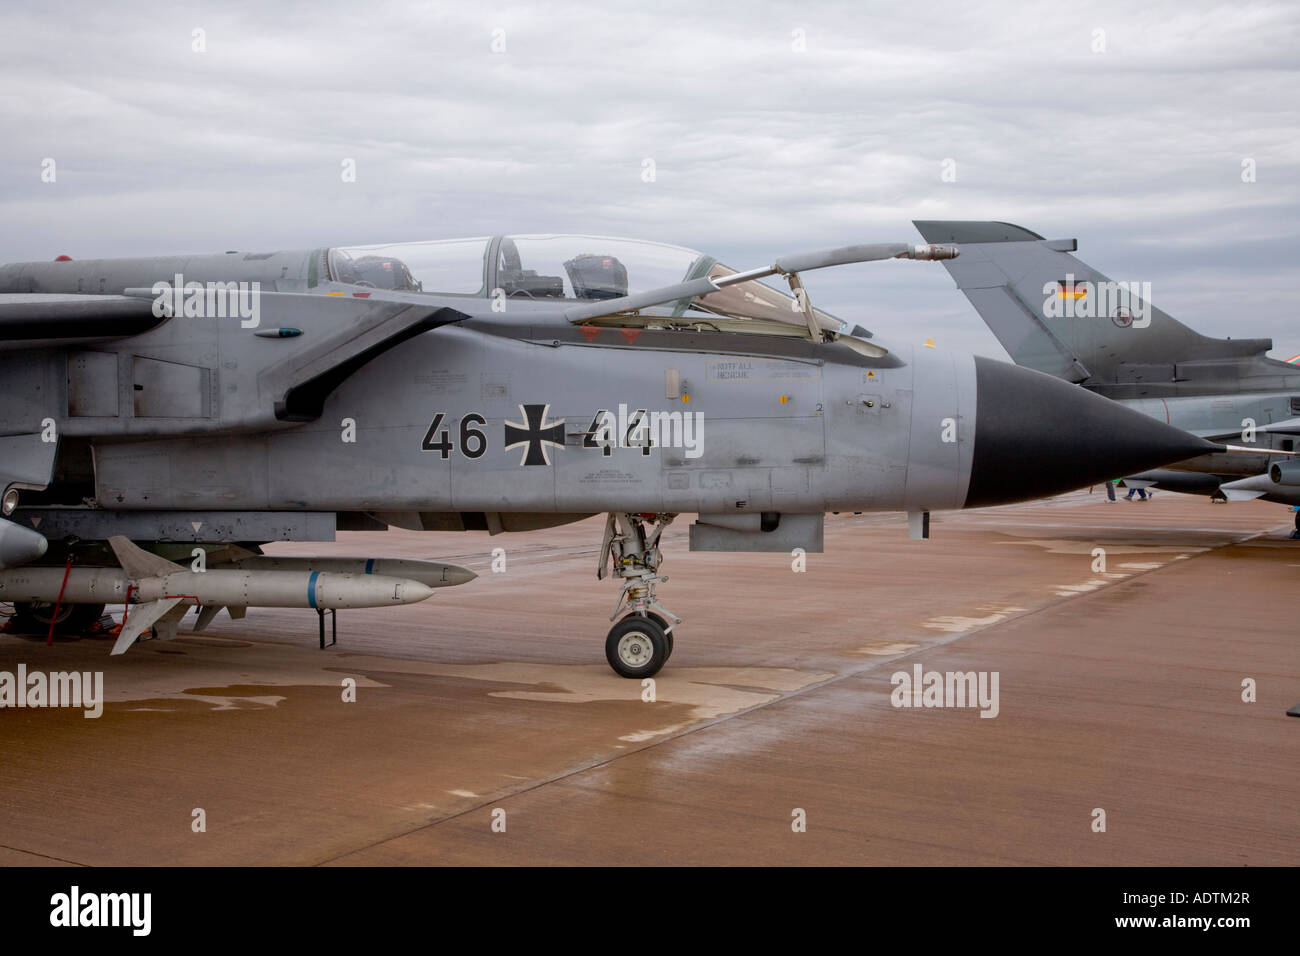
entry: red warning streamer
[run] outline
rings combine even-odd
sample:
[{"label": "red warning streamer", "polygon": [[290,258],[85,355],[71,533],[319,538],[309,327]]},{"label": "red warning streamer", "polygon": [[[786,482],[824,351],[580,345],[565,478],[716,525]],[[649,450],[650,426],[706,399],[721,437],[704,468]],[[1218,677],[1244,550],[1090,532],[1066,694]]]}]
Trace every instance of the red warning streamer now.
[{"label": "red warning streamer", "polygon": [[47,637],[47,646],[51,646],[53,641],[53,635],[69,575],[72,564],[72,556],[69,554],[65,568],[65,573],[53,613],[51,617],[50,625]]}]

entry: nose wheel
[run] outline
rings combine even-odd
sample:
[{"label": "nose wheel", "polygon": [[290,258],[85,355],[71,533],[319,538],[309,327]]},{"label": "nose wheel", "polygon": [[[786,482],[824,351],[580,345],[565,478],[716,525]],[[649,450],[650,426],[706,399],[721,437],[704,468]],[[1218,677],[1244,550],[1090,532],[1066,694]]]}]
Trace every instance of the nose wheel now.
[{"label": "nose wheel", "polygon": [[631,679],[638,679],[655,676],[671,656],[672,647],[670,635],[658,621],[648,616],[633,613],[623,618],[612,627],[606,639],[606,656],[610,665],[620,676]]},{"label": "nose wheel", "polygon": [[675,627],[682,620],[656,601],[655,584],[668,581],[657,573],[662,557],[658,544],[661,533],[674,516],[666,514],[635,514],[621,513],[608,516],[598,567],[598,579],[610,574],[623,579],[623,586],[611,621],[625,614],[609,631],[606,640],[606,657],[614,671],[625,678],[638,679],[653,676],[663,667],[673,652]]}]

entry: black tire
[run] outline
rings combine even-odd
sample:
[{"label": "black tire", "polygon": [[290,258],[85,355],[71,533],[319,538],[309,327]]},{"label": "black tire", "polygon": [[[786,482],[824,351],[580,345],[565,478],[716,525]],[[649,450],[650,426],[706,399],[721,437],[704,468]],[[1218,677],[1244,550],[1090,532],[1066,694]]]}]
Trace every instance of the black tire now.
[{"label": "black tire", "polygon": [[666,662],[668,654],[667,636],[660,625],[653,619],[639,614],[631,614],[618,621],[608,633],[605,647],[607,660],[614,671],[624,678],[641,679],[656,675]]},{"label": "black tire", "polygon": [[1300,532],[1300,511],[1295,512],[1294,521],[1295,528],[1297,532]]},{"label": "black tire", "polygon": [[667,645],[667,654],[665,658],[665,663],[670,660],[674,649],[674,631],[670,630],[670,626],[665,618],[655,612],[646,612],[646,615],[657,623],[664,632]]},{"label": "black tire", "polygon": [[[83,635],[104,613],[105,605],[75,604],[64,604],[60,607],[53,633],[64,635]],[[14,602],[15,613],[12,619],[14,629],[20,633],[45,635],[49,632],[50,622],[54,609],[54,603],[40,603]]]}]

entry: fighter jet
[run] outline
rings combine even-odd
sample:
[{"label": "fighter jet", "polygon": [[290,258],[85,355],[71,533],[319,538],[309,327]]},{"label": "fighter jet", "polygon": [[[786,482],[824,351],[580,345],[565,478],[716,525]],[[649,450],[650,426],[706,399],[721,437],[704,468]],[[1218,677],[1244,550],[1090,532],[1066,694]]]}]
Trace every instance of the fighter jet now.
[{"label": "fighter jet", "polygon": [[[882,346],[869,332],[813,307],[800,276],[810,270],[885,260],[950,260],[960,251],[950,246],[880,243],[793,255],[741,272],[695,250],[656,242],[574,235],[514,235],[288,251],[13,264],[0,270],[0,596],[41,627],[76,626],[119,601],[128,611],[114,654],[145,633],[168,638],[187,609],[198,606],[200,629],[224,606],[237,618],[251,605],[315,608],[323,646],[327,609],[405,603],[472,579],[472,571],[438,562],[264,556],[267,541],[331,541],[338,530],[398,528],[506,533],[552,527],[605,513],[597,575],[620,583],[605,646],[607,661],[624,678],[650,677],[670,658],[681,619],[660,602],[663,528],[690,513],[689,546],[696,551],[821,552],[826,511],[906,510],[914,536],[927,537],[929,511],[984,506],[1044,496],[1222,448],[1037,371],[982,358]],[[783,277],[789,294],[761,280]]]},{"label": "fighter jet", "polygon": [[[928,242],[958,242],[964,254],[960,262],[945,262],[951,277],[1017,364],[1042,371],[1121,402],[1135,410],[1208,439],[1235,443],[1227,453],[1212,454],[1123,477],[1129,487],[1152,487],[1224,498],[1254,498],[1300,506],[1300,462],[1273,459],[1292,457],[1300,431],[1300,367],[1267,356],[1271,339],[1214,339],[1199,334],[1151,304],[1150,283],[1113,280],[1074,257],[1078,240],[1049,240],[1021,226],[991,221],[914,221],[914,225]],[[1294,520],[1300,533],[1300,514]]]}]

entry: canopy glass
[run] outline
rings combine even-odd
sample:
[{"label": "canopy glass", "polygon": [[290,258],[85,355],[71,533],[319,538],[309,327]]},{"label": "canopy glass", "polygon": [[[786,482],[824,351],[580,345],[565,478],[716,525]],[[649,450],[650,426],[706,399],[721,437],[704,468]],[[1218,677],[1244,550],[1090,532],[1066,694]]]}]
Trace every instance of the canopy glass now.
[{"label": "canopy glass", "polygon": [[[696,250],[649,241],[578,235],[518,235],[333,248],[329,254],[331,277],[338,282],[366,287],[447,295],[489,296],[498,289],[506,298],[554,303],[608,300],[670,286],[707,275],[715,279],[737,271]],[[807,329],[807,319],[793,296],[755,279],[726,287],[713,293],[642,309],[637,315],[641,324],[670,324],[676,326],[709,326],[712,318],[725,319],[726,328],[743,331],[745,322],[756,322],[770,332],[790,325],[792,335]],[[815,309],[818,322],[826,331],[840,331],[846,325],[833,316]]]}]

